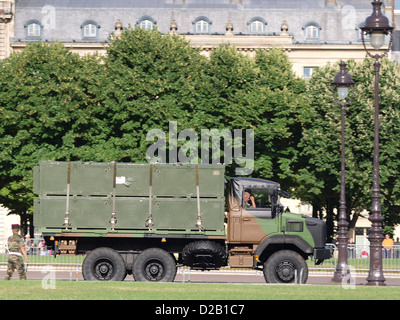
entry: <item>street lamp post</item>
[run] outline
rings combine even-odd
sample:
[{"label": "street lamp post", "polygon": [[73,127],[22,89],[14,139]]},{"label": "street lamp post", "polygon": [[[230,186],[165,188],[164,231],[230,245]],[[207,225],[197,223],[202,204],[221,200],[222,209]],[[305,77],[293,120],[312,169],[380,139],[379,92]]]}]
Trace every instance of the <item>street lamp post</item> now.
[{"label": "street lamp post", "polygon": [[[383,1],[375,0],[372,2],[373,8],[373,14],[367,18],[363,27],[361,27],[362,33],[362,41],[368,56],[375,59],[374,67],[375,77],[375,98],[374,143],[373,174],[372,199],[372,205],[369,219],[372,223],[369,236],[370,246],[370,263],[369,274],[367,278],[367,285],[384,286],[386,281],[383,275],[382,262],[382,241],[383,237],[381,224],[384,219],[381,214],[380,190],[379,179],[379,83],[380,59],[388,55],[392,42],[392,33],[393,27],[389,26],[389,21],[387,17],[383,15],[381,9]],[[371,53],[366,46],[364,35],[370,35],[370,43],[376,52]],[[389,46],[382,54],[378,52],[384,44],[386,35],[390,35]]]},{"label": "street lamp post", "polygon": [[[332,282],[341,282],[348,273],[349,270],[347,262],[348,225],[346,209],[345,188],[345,106],[351,104],[352,97],[354,93],[354,88],[355,84],[350,74],[347,73],[346,68],[346,64],[343,60],[340,64],[340,72],[336,75],[332,84],[332,93],[336,103],[341,105],[341,189],[338,226],[338,261]],[[353,89],[349,97],[349,89]]]}]

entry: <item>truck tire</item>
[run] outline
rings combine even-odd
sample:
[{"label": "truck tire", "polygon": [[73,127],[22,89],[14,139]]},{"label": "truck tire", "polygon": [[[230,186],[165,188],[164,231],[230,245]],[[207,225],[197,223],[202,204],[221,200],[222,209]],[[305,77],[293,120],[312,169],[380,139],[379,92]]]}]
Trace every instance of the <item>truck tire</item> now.
[{"label": "truck tire", "polygon": [[94,281],[123,281],[126,275],[126,271],[125,264],[123,259],[119,253],[113,249],[105,247],[100,247],[90,252],[86,257],[83,262],[82,269],[82,275],[85,280]]},{"label": "truck tire", "polygon": [[170,282],[174,281],[176,274],[177,267],[176,266],[176,262],[173,256],[164,250],[159,248],[149,248],[140,253],[135,260],[133,266],[133,276],[136,281],[142,281],[147,282],[151,281],[158,282]]},{"label": "truck tire", "polygon": [[217,269],[224,265],[225,265],[225,256],[226,258],[225,248],[217,242],[209,241],[196,241],[192,242],[185,246],[182,252],[182,256],[183,264],[189,266],[194,269]]},{"label": "truck tire", "polygon": [[265,280],[268,283],[295,283],[296,280],[298,284],[299,283],[306,283],[308,276],[308,268],[306,263],[304,259],[301,255],[296,252],[289,250],[282,250],[276,252],[270,256],[268,260],[264,263],[264,267],[263,271]]}]

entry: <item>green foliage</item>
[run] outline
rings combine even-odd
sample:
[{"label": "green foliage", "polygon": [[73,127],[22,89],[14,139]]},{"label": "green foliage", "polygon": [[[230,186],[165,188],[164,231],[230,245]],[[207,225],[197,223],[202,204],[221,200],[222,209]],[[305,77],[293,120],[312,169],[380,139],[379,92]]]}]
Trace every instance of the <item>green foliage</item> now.
[{"label": "green foliage", "polygon": [[[271,49],[268,53],[265,51],[257,51],[255,60],[261,71],[261,77],[258,89],[260,102],[255,108],[260,112],[256,133],[258,145],[255,158],[259,162],[258,169],[260,177],[268,177],[281,182],[283,188],[291,188],[295,187],[295,172],[297,171],[298,145],[301,134],[301,128],[299,117],[307,108],[307,101],[304,96],[305,88],[305,82],[301,79],[296,77],[291,69],[291,64],[288,57],[280,49]],[[270,166],[271,172],[266,171]]]},{"label": "green foliage", "polygon": [[[304,81],[295,77],[287,56],[279,49],[272,49],[268,52],[259,49],[253,59],[238,52],[234,47],[227,45],[222,45],[211,53],[210,60],[211,67],[207,70],[214,90],[208,90],[209,95],[206,113],[211,116],[209,120],[214,127],[233,129],[254,129],[255,160],[253,176],[275,180],[279,180],[284,188],[288,188],[294,185],[293,162],[297,156],[297,146],[300,129],[297,119],[299,112],[305,105],[302,93],[306,90]],[[232,165],[228,169],[228,174],[234,174]]]},{"label": "green foliage", "polygon": [[178,36],[162,35],[158,32],[141,29],[137,27],[133,29],[128,29],[123,32],[120,38],[116,38],[107,49],[107,55],[105,59],[106,70],[102,87],[101,99],[104,110],[104,124],[108,128],[103,134],[105,138],[101,145],[106,151],[103,160],[142,162],[146,160],[146,151],[150,143],[146,143],[146,135],[149,130],[156,128],[168,132],[168,122],[178,120],[182,128],[188,128],[188,123],[195,112],[201,91],[197,91],[203,81],[203,72],[206,58],[200,55],[199,51],[190,47],[188,43]]},{"label": "green foliage", "polygon": [[[326,66],[315,72],[308,85],[308,94],[310,102],[310,108],[301,117],[303,129],[303,136],[300,144],[302,167],[299,171],[299,184],[298,195],[322,206],[332,205],[338,207],[340,188],[341,135],[340,106],[333,101],[331,89],[331,82],[340,67],[336,64]],[[352,76],[357,85],[353,100],[350,106],[346,107],[345,137],[346,141],[346,199],[349,215],[371,207],[373,160],[374,119],[374,69],[372,59],[365,59],[362,63],[348,62],[348,71]],[[398,130],[400,126],[400,96],[397,89],[400,81],[400,67],[395,63],[388,60],[383,60],[380,75],[380,177],[383,214],[386,220],[384,224],[393,225],[399,222],[399,186],[400,182],[397,176],[400,169],[400,142]]]},{"label": "green foliage", "polygon": [[79,159],[80,148],[86,148],[93,138],[90,134],[94,129],[93,109],[87,107],[94,103],[95,97],[94,87],[99,85],[96,75],[99,66],[96,57],[81,58],[77,55],[71,53],[60,43],[49,45],[38,42],[30,45],[21,53],[14,54],[9,58],[0,62],[1,75],[0,80],[0,179],[2,188],[0,192],[0,203],[11,209],[13,213],[22,213],[32,209],[32,167],[42,160]]},{"label": "green foliage", "polygon": [[[328,65],[317,70],[308,84],[294,75],[288,58],[280,49],[258,50],[252,58],[239,53],[234,46],[224,44],[212,51],[208,59],[181,37],[137,28],[124,30],[120,37],[111,39],[105,57],[91,56],[83,57],[73,54],[60,43],[44,44],[39,42],[28,45],[26,49],[0,62],[0,203],[19,214],[32,213],[32,167],[42,160],[146,162],[146,150],[153,141],[146,141],[146,136],[150,129],[160,129],[168,134],[169,121],[177,121],[177,130],[194,129],[200,138],[202,129],[250,129],[254,130],[255,159],[253,176],[280,181],[283,187],[316,207],[325,207],[330,213],[339,203],[340,181],[340,106],[334,103],[331,90],[331,81],[339,69],[337,65]],[[346,108],[346,190],[348,214],[355,213],[352,224],[360,210],[371,208],[372,177],[374,81],[373,61],[367,59],[360,63],[349,61],[348,69],[357,83],[353,103]],[[380,172],[383,210],[386,230],[399,221],[400,181],[397,176],[400,169],[400,92],[400,66],[383,59],[380,81]],[[235,175],[236,162],[227,167],[227,175]]]},{"label": "green foliage", "polygon": [[[340,109],[332,100],[330,84],[338,67],[328,66],[317,71],[308,85],[293,74],[288,57],[280,49],[258,50],[252,58],[237,51],[235,47],[225,44],[213,50],[208,59],[178,35],[161,35],[157,30],[149,31],[137,27],[124,30],[120,37],[111,40],[105,57],[92,56],[80,57],[70,52],[60,43],[49,44],[35,43],[28,45],[24,51],[0,62],[0,122],[0,202],[20,214],[32,211],[32,168],[41,160],[56,160],[146,162],[146,150],[153,141],[146,141],[146,136],[150,129],[160,129],[168,133],[169,121],[177,121],[178,129],[194,129],[200,138],[202,129],[254,129],[255,159],[253,176],[280,181],[284,189],[289,189],[302,199],[320,206],[338,206],[340,162]],[[371,62],[367,60],[361,65],[350,62],[349,69],[359,83],[353,105],[348,111],[346,141],[349,146],[346,152],[349,173],[347,181],[349,208],[367,208],[370,202],[373,103]],[[382,69],[382,119],[381,175],[386,215],[391,222],[397,214],[400,186],[396,177],[399,140],[397,136],[399,110],[395,108],[400,99],[396,87],[399,81],[397,68],[385,60]],[[227,167],[228,175],[233,175],[238,164],[234,163]]]},{"label": "green foliage", "polygon": [[[155,128],[168,132],[169,121],[178,121],[178,130],[194,128],[200,137],[202,129],[255,129],[255,167],[254,176],[282,180],[285,188],[294,184],[293,166],[298,152],[296,147],[300,130],[298,116],[305,104],[301,93],[305,90],[305,83],[293,75],[288,57],[280,50],[257,51],[254,59],[241,54],[232,46],[222,45],[211,53],[210,59],[203,56],[198,49],[193,49],[181,36],[161,35],[157,30],[149,31],[135,27],[124,30],[120,37],[112,39],[105,57],[89,56],[82,58],[68,51],[61,43],[45,44],[39,42],[28,45],[24,51],[0,62],[0,111],[1,115],[0,134],[0,202],[20,214],[32,211],[32,167],[42,160],[79,161],[117,161],[142,162],[146,160],[146,150],[152,142],[145,139],[148,131]],[[234,174],[233,170],[238,164],[234,163],[228,167],[228,174]]]}]

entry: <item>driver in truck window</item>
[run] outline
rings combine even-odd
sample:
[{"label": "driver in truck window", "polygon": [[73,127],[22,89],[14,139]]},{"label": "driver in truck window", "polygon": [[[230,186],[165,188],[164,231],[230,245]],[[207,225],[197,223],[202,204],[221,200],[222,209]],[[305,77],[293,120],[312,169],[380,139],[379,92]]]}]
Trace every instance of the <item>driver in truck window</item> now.
[{"label": "driver in truck window", "polygon": [[255,200],[253,196],[248,192],[244,192],[244,208],[256,208]]}]

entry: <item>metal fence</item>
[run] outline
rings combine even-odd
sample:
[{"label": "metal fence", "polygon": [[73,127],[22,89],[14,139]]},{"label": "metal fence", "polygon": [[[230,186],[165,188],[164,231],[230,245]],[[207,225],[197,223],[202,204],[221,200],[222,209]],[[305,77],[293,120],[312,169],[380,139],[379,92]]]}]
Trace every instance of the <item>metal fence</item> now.
[{"label": "metal fence", "polygon": [[[28,251],[29,259],[29,270],[40,270],[49,266],[53,267],[57,270],[65,270],[70,272],[70,279],[77,279],[78,275],[81,271],[82,263],[85,257],[84,255],[71,255],[53,256],[51,250],[47,250],[45,246],[32,248]],[[370,254],[368,245],[353,245],[348,247],[348,264],[356,275],[363,275],[369,272],[369,258]],[[394,245],[389,251],[382,248],[383,266],[383,271],[386,276],[400,276],[400,246]],[[307,262],[310,274],[327,274],[331,275],[335,271],[338,255],[338,250],[336,246],[332,245],[333,255],[331,259],[326,260],[320,265],[316,265],[314,260],[308,258]],[[253,270],[253,269],[224,267],[215,272],[236,273],[240,272],[245,273],[250,273],[262,276],[262,271]],[[5,270],[7,266],[7,255],[4,250],[0,255],[0,270]],[[190,279],[190,268],[186,267],[180,267],[177,272]]]},{"label": "metal fence", "polygon": [[[78,280],[84,258],[84,255],[63,255],[54,257],[53,253],[44,243],[43,239],[35,238],[30,244],[25,246],[27,254],[29,258],[29,263],[24,265],[28,266],[28,271],[46,271],[50,267],[56,270],[69,272],[70,280]],[[0,249],[0,271],[6,270],[8,262],[7,248],[4,246],[6,239],[3,245]]]},{"label": "metal fence", "polygon": [[[349,244],[347,251],[348,258],[347,262],[348,264],[356,274],[364,274],[369,272],[370,254],[370,250],[369,245],[365,245]],[[400,245],[394,245],[389,248],[382,247],[382,267],[385,275],[396,276],[400,276]],[[328,272],[330,273],[335,271],[338,257],[338,249],[335,245],[331,245],[332,247],[333,254],[332,258],[324,261],[323,264],[317,266],[313,264],[313,260],[308,260],[309,271],[317,273]]]}]

